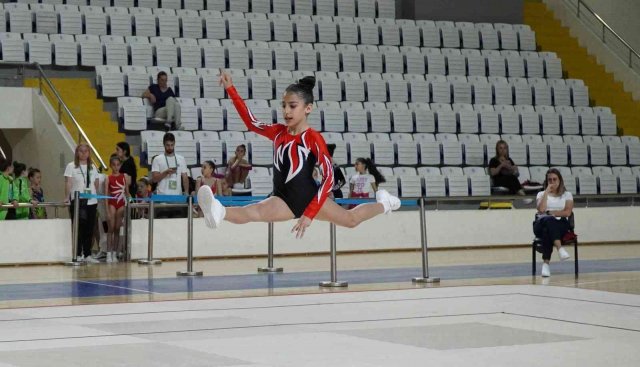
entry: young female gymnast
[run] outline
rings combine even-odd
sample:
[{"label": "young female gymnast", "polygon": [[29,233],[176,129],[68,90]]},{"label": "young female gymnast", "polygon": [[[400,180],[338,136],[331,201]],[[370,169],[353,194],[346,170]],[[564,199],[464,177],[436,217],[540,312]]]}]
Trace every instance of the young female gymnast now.
[{"label": "young female gymnast", "polygon": [[[291,232],[295,232],[297,238],[302,238],[307,228],[314,218],[346,227],[352,228],[364,221],[383,213],[387,213],[400,207],[400,200],[385,190],[378,190],[376,194],[377,203],[366,203],[349,210],[343,208],[331,200],[326,200],[333,187],[333,167],[324,139],[320,133],[310,128],[306,118],[312,111],[315,77],[306,77],[287,87],[284,94],[282,104],[284,124],[271,124],[258,121],[245,104],[233,85],[231,76],[221,70],[220,84],[224,87],[248,129],[273,141],[274,145],[274,155],[273,194],[261,202],[243,207],[235,207],[225,208],[214,196],[209,186],[205,185],[198,190],[198,202],[204,214],[206,225],[215,229],[225,220],[238,224],[253,222],[277,222],[299,218]],[[320,166],[322,180],[319,187],[313,179],[313,171],[316,164]]]}]

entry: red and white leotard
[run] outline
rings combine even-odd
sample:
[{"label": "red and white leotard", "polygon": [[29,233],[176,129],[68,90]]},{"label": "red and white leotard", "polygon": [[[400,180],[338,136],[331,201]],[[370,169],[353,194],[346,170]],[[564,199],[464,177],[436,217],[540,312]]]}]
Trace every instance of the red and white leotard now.
[{"label": "red and white leotard", "polygon": [[[297,218],[305,216],[311,219],[315,217],[327,198],[333,186],[333,169],[324,139],[320,133],[310,128],[298,135],[290,135],[285,124],[269,124],[258,121],[248,108],[233,86],[226,90],[238,112],[248,129],[273,141],[274,145],[274,171],[273,182],[274,188],[273,195],[282,198]],[[318,187],[313,178],[313,171],[317,163],[320,168],[320,175],[324,178]]]},{"label": "red and white leotard", "polygon": [[125,199],[126,189],[125,191],[126,183],[126,179],[124,174],[120,174],[119,176],[112,175],[108,176],[108,188],[109,192],[106,195],[117,198],[115,199],[108,199],[108,205],[115,207],[117,210],[125,205]]}]

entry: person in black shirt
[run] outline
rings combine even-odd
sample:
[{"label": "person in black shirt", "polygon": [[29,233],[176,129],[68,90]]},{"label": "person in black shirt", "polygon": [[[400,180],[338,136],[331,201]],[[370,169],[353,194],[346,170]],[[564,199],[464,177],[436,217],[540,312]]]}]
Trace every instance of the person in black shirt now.
[{"label": "person in black shirt", "polygon": [[343,194],[341,188],[345,185],[346,181],[345,177],[340,168],[333,160],[333,155],[336,148],[336,144],[327,144],[327,148],[330,155],[332,159],[332,163],[334,174],[334,184],[332,190],[332,194],[333,198],[343,198]]},{"label": "person in black shirt", "polygon": [[181,125],[180,120],[181,112],[179,103],[173,90],[167,84],[167,73],[161,70],[157,75],[157,84],[152,84],[142,95],[143,98],[148,98],[153,105],[154,113],[154,118],[164,120],[166,129],[169,130],[174,123],[176,129],[181,130]]},{"label": "person in black shirt", "polygon": [[126,142],[123,141],[116,144],[116,153],[122,164],[119,172],[129,175],[131,179],[131,183],[129,189],[129,193],[134,193],[138,191],[136,186],[137,180],[137,170],[134,159],[130,154],[130,145]]},{"label": "person in black shirt", "polygon": [[509,156],[508,144],[503,140],[499,140],[495,145],[496,155],[489,161],[490,174],[493,181],[493,186],[498,186],[508,188],[510,194],[526,195],[518,178],[519,174],[518,168]]}]

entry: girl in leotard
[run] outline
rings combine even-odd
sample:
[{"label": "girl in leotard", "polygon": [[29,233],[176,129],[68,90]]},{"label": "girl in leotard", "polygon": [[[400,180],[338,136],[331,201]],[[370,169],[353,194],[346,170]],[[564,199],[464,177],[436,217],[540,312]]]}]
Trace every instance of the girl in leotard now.
[{"label": "girl in leotard", "polygon": [[105,193],[114,199],[108,199],[107,212],[108,222],[107,245],[107,263],[118,262],[117,257],[117,252],[119,249],[120,228],[122,224],[125,202],[129,196],[130,176],[120,172],[121,162],[120,158],[116,155],[112,155],[110,159],[110,166],[112,173],[105,181]]},{"label": "girl in leotard", "polygon": [[[313,90],[315,83],[315,77],[306,77],[287,87],[283,96],[282,105],[284,124],[273,124],[260,122],[247,107],[233,85],[231,77],[228,73],[221,71],[220,83],[225,89],[248,129],[273,141],[274,147],[273,194],[268,198],[256,204],[240,207],[225,208],[214,196],[209,186],[203,185],[198,191],[198,202],[204,214],[206,226],[216,228],[225,220],[238,224],[253,222],[274,222],[298,219],[292,230],[298,238],[302,238],[306,229],[315,218],[342,226],[352,228],[364,221],[383,213],[387,213],[400,207],[400,200],[384,190],[378,190],[376,195],[377,203],[362,204],[348,211],[331,200],[326,200],[333,187],[334,181],[331,159],[324,140],[321,134],[308,126],[307,117],[313,109]],[[313,178],[313,170],[316,164],[320,167],[322,180],[318,187]]]}]

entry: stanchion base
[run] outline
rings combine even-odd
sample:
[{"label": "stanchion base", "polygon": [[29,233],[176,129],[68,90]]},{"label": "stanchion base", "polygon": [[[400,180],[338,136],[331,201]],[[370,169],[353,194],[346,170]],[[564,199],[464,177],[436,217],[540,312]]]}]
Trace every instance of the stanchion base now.
[{"label": "stanchion base", "polygon": [[70,266],[75,267],[82,266],[86,265],[86,262],[82,261],[72,260],[64,263],[65,266]]},{"label": "stanchion base", "polygon": [[423,284],[426,283],[438,283],[440,282],[440,278],[434,277],[426,277],[428,278],[420,277],[414,277],[416,278],[412,278],[412,282],[415,283]]},{"label": "stanchion base", "polygon": [[344,281],[338,281],[334,282],[330,281],[322,281],[324,282],[320,282],[319,285],[320,287],[329,288],[347,287],[348,286],[348,282]]},{"label": "stanchion base", "polygon": [[145,265],[157,265],[162,264],[162,260],[156,259],[139,259],[138,262],[138,264]]},{"label": "stanchion base", "polygon": [[179,271],[175,274],[178,276],[203,276],[203,272],[201,271]]},{"label": "stanchion base", "polygon": [[274,273],[283,272],[283,268],[281,267],[260,267],[256,270],[260,273]]}]

